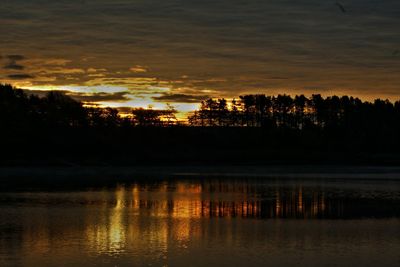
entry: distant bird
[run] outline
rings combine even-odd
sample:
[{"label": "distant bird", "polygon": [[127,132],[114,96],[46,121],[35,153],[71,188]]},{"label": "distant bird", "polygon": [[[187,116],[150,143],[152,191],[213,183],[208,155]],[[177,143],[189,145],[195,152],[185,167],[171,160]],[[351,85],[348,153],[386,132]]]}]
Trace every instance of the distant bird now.
[{"label": "distant bird", "polygon": [[346,10],[342,4],[338,2],[336,2],[336,4],[344,14],[345,12],[346,14]]}]

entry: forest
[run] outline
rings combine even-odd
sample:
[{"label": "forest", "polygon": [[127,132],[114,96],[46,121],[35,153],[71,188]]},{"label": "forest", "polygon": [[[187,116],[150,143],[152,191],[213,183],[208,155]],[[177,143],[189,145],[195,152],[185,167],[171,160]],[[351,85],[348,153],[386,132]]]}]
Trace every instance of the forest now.
[{"label": "forest", "polygon": [[280,162],[326,162],[360,162],[393,164],[399,162],[400,134],[400,102],[393,102],[378,99],[372,102],[367,102],[351,96],[331,97],[297,95],[293,97],[288,95],[268,96],[261,94],[244,95],[230,101],[222,98],[208,99],[201,102],[198,110],[192,112],[184,123],[176,119],[177,110],[170,106],[164,110],[136,108],[120,113],[118,109],[87,106],[63,93],[51,91],[44,96],[30,95],[9,85],[0,85],[0,134],[3,150],[1,157],[2,164],[57,164],[74,162],[78,164],[126,164],[177,163],[182,162],[193,163],[266,164]]}]

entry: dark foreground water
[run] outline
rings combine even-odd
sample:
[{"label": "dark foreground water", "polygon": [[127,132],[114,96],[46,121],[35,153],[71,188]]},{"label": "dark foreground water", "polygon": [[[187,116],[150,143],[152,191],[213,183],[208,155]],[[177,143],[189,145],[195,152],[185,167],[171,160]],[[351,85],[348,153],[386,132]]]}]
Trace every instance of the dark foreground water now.
[{"label": "dark foreground water", "polygon": [[34,186],[3,190],[0,194],[0,266],[167,266],[373,266],[400,266],[400,180],[345,180],[251,179],[204,178],[200,179],[133,180],[122,184],[92,185],[83,187],[71,186],[58,186],[56,190]]}]

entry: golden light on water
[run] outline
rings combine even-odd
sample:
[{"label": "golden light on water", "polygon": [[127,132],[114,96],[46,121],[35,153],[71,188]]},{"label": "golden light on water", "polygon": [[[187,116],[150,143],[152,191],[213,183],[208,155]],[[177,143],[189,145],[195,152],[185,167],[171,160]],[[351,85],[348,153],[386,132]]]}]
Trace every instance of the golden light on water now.
[{"label": "golden light on water", "polygon": [[[380,256],[391,248],[390,255],[397,255],[398,249],[390,247],[397,242],[398,222],[397,217],[386,217],[397,213],[387,213],[380,217],[371,218],[382,211],[381,204],[387,203],[396,212],[396,204],[392,202],[391,195],[397,197],[395,187],[381,191],[382,185],[367,185],[358,196],[347,183],[343,193],[342,189],[329,189],[313,186],[264,184],[235,181],[223,182],[216,180],[203,182],[172,181],[156,183],[138,183],[131,185],[63,192],[5,193],[2,197],[4,206],[12,199],[16,201],[14,206],[2,207],[3,220],[7,223],[2,225],[2,254],[0,261],[11,259],[16,264],[7,264],[3,266],[60,266],[77,266],[106,265],[111,261],[123,266],[144,266],[150,262],[157,266],[186,266],[188,262],[208,262],[199,266],[221,265],[230,260],[230,266],[235,265],[237,258],[231,260],[233,250],[240,249],[237,254],[247,256],[239,265],[244,266],[250,260],[256,260],[258,266],[270,261],[272,256],[280,253],[273,263],[280,262],[297,248],[304,247],[306,252],[312,249],[310,265],[315,262],[315,255],[320,255],[322,248],[331,248],[333,244],[345,244],[358,252],[361,247],[367,256],[373,252]],[[341,247],[335,247],[323,256],[332,258]],[[389,245],[384,248],[379,247],[383,240]],[[390,199],[377,200],[377,196]],[[260,254],[266,257],[259,260]]]},{"label": "golden light on water", "polygon": [[[139,181],[132,184],[115,186],[89,188],[82,191],[52,192],[12,193],[17,205],[23,209],[18,217],[7,216],[15,211],[8,208],[3,210],[6,219],[15,220],[15,225],[5,226],[11,229],[7,234],[14,236],[3,249],[18,250],[24,257],[18,266],[27,266],[34,261],[36,266],[57,266],[57,262],[67,262],[70,267],[75,262],[81,262],[80,266],[87,266],[95,258],[99,263],[115,260],[136,266],[143,266],[143,263],[152,262],[159,266],[175,266],[175,260],[192,260],[190,255],[198,255],[211,244],[215,253],[226,249],[229,253],[240,244],[244,246],[244,252],[250,253],[247,245],[255,243],[265,246],[265,251],[280,251],[283,247],[282,239],[294,237],[287,242],[287,251],[292,251],[293,246],[316,243],[310,240],[322,240],[321,236],[332,238],[332,226],[338,227],[338,232],[342,234],[342,227],[337,226],[336,222],[349,223],[348,234],[354,234],[354,230],[365,236],[367,244],[371,234],[358,229],[359,221],[387,221],[396,222],[390,217],[382,217],[365,220],[341,220],[373,216],[381,212],[380,204],[389,202],[392,196],[396,196],[396,190],[392,188],[387,191],[379,191],[382,186],[386,190],[387,186],[381,184],[377,187],[368,185],[362,190],[363,194],[354,194],[355,189],[346,185],[344,192],[340,189],[305,183],[291,184],[257,180],[253,182],[246,179],[226,180],[220,179]],[[381,192],[385,199],[375,203],[376,197]],[[326,225],[325,233],[317,226]],[[4,198],[7,202],[10,194],[5,194]],[[42,255],[55,255],[58,257],[44,257]],[[391,216],[398,213],[389,213],[383,216]],[[338,241],[334,238],[326,244]],[[335,224],[330,223],[335,218]],[[321,248],[317,245],[317,252]],[[58,261],[51,262],[54,258]]]},{"label": "golden light on water", "polygon": [[[151,244],[155,251],[149,251],[149,257],[155,257],[166,260],[171,245],[177,245],[184,249],[192,239],[197,239],[201,237],[202,233],[198,223],[205,218],[232,218],[236,217],[254,219],[264,216],[271,218],[284,218],[288,217],[301,218],[315,218],[324,216],[328,204],[323,194],[317,193],[305,197],[303,187],[295,188],[288,194],[278,189],[273,195],[274,199],[267,204],[257,199],[254,190],[241,183],[225,184],[221,187],[219,183],[194,183],[179,182],[172,184],[163,183],[158,185],[149,185],[135,184],[131,186],[117,186],[113,192],[107,191],[92,192],[76,195],[83,197],[91,205],[86,205],[79,209],[84,216],[83,225],[86,239],[81,245],[93,253],[103,255],[122,255],[127,251],[140,250],[140,247]],[[32,247],[26,248],[39,254],[48,251],[50,246],[57,246],[57,240],[50,240],[49,228],[45,221],[40,224],[43,228],[25,232],[25,238],[30,239],[34,238],[38,240]],[[75,232],[70,232],[68,225],[65,225],[65,232],[74,237]],[[170,244],[171,236],[180,244]],[[218,198],[213,199],[213,192],[218,192]],[[63,244],[67,241],[59,239]],[[72,237],[68,242],[74,242]]]},{"label": "golden light on water", "polygon": [[115,194],[115,206],[110,210],[104,202],[98,210],[101,223],[92,225],[90,223],[92,218],[88,218],[88,225],[92,226],[86,228],[86,233],[88,244],[91,249],[100,253],[119,253],[123,252],[126,244],[126,235],[125,222],[123,222],[125,212],[123,207],[125,191],[123,188],[117,188]]},{"label": "golden light on water", "polygon": [[[99,252],[123,252],[127,245],[126,240],[128,236],[138,241],[142,238],[146,238],[162,247],[168,248],[167,235],[171,232],[178,241],[186,241],[198,233],[191,224],[195,220],[206,217],[244,217],[257,218],[264,211],[260,201],[252,200],[223,201],[225,200],[203,201],[204,194],[209,196],[210,191],[201,185],[195,185],[184,183],[178,183],[172,188],[165,184],[152,188],[135,185],[130,188],[118,187],[115,192],[115,203],[113,208],[103,209],[105,213],[109,214],[104,222],[109,227],[99,227],[95,230],[87,228],[88,243]],[[301,187],[292,192],[290,198],[282,198],[278,190],[275,204],[268,213],[277,218],[287,216],[307,217],[321,216],[325,209],[325,200],[323,196],[314,194],[312,202],[304,202],[303,191]],[[140,232],[141,228],[135,218],[129,222],[129,229],[126,225],[129,215],[141,216],[145,215],[156,218],[170,218],[174,220],[174,224],[162,223],[151,224],[145,232]],[[222,188],[223,192],[230,193],[233,188]],[[243,187],[239,187],[246,194],[252,194]],[[153,198],[148,199],[150,191]]]}]

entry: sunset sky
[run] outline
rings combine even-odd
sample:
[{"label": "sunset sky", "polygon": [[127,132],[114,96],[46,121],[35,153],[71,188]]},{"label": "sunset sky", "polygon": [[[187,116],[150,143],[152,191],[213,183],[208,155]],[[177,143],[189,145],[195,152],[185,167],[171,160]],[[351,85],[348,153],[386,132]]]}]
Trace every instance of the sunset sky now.
[{"label": "sunset sky", "polygon": [[230,98],[246,93],[276,94],[280,93],[305,94],[320,93],[324,95],[349,94],[368,100],[378,98],[400,99],[400,0],[343,0],[338,3],[328,0],[90,0],[2,0],[0,4],[0,82],[32,90],[62,90],[77,99],[115,107],[145,107],[149,105],[162,109],[169,102],[182,112],[196,108],[199,101],[208,97],[223,97]]}]

